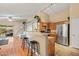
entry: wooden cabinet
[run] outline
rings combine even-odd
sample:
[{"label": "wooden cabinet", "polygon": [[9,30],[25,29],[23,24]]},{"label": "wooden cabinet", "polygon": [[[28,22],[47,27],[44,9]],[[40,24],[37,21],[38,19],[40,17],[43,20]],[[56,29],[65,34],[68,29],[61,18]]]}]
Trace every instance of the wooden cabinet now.
[{"label": "wooden cabinet", "polygon": [[40,23],[39,27],[40,25],[39,31],[41,32],[45,32],[45,31],[48,27],[48,23],[44,22],[40,22]]},{"label": "wooden cabinet", "polygon": [[40,26],[40,31],[43,31],[47,29],[54,30],[56,30],[56,23],[50,23],[44,22],[40,22],[39,28]]},{"label": "wooden cabinet", "polygon": [[55,54],[55,41],[54,37],[48,37],[48,55],[50,56],[54,56]]},{"label": "wooden cabinet", "polygon": [[55,54],[55,46],[56,34],[56,23],[52,23],[40,22],[40,31],[45,31],[46,29],[50,29],[51,32],[50,33],[48,37],[48,55],[50,56],[54,56]]},{"label": "wooden cabinet", "polygon": [[56,30],[56,23],[49,23],[48,25],[51,30]]}]

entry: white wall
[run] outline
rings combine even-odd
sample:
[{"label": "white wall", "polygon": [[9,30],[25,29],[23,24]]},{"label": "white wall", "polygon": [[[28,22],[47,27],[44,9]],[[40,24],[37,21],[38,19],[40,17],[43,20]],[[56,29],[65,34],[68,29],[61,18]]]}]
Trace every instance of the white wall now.
[{"label": "white wall", "polygon": [[70,46],[72,47],[79,48],[79,4],[71,4],[70,7],[70,18],[71,16],[70,21]]},{"label": "white wall", "polygon": [[79,19],[71,19],[70,24],[70,46],[75,48],[79,48],[79,25],[78,27],[79,23]]}]

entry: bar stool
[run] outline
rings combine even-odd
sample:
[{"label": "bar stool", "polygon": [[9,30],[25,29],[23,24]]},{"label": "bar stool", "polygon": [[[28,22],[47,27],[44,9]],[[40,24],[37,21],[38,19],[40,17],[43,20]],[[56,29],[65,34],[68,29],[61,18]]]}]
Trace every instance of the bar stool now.
[{"label": "bar stool", "polygon": [[34,40],[32,41],[30,41],[31,51],[31,55],[34,56],[38,56],[40,53],[40,46],[38,42]]},{"label": "bar stool", "polygon": [[30,43],[28,38],[26,36],[25,38],[24,36],[22,45],[23,47],[22,46],[23,50],[26,48],[27,48],[27,57],[29,54],[30,48],[29,50],[30,46]]}]

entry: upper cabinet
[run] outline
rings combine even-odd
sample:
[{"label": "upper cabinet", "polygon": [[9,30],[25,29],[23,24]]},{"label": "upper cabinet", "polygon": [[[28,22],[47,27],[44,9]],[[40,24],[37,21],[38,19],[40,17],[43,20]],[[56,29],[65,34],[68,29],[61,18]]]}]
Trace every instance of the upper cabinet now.
[{"label": "upper cabinet", "polygon": [[39,29],[40,32],[45,32],[48,27],[48,23],[44,22],[40,22]]},{"label": "upper cabinet", "polygon": [[48,31],[52,32],[56,32],[56,23],[43,22],[40,22],[39,29],[40,32],[46,32]]}]

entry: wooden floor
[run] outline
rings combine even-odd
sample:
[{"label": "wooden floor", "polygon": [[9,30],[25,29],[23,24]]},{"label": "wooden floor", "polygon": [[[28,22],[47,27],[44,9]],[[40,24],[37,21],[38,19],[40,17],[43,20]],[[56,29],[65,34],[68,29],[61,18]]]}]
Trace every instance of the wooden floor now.
[{"label": "wooden floor", "polygon": [[[31,56],[31,51],[28,55],[28,48],[24,48],[23,50],[22,45],[22,40],[20,39],[17,38],[19,37],[14,37],[12,42],[11,40],[10,43],[8,45],[0,47],[0,56]],[[65,46],[61,45],[56,43],[55,46],[55,56],[79,56],[79,49],[77,49]]]},{"label": "wooden floor", "polygon": [[[28,55],[28,48],[24,48],[23,50],[22,45],[22,40],[17,37],[15,37],[14,36],[13,41],[11,41],[7,44],[9,45],[0,46],[0,56],[30,56],[32,54],[29,53]],[[11,40],[13,39],[9,39]]]},{"label": "wooden floor", "polygon": [[69,47],[64,46],[59,44],[55,44],[55,55],[58,56],[79,56],[79,49],[77,49]]}]

